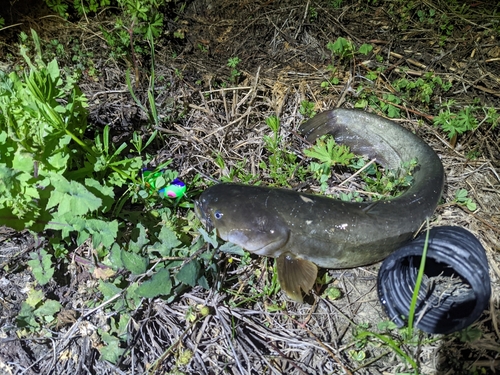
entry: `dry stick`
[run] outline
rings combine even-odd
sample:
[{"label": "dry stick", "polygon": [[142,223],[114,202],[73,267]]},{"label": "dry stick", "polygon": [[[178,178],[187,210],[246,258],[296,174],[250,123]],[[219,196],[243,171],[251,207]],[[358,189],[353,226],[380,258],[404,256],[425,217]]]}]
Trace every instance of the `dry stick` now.
[{"label": "dry stick", "polygon": [[[238,312],[239,309],[231,309],[230,314],[234,316],[240,320],[244,322],[255,329],[255,333],[260,337],[266,340],[266,343],[274,348],[276,347],[268,342],[271,340],[278,341],[283,341],[287,340],[287,342],[292,344],[296,346],[303,344],[309,345],[317,349],[322,349],[322,347],[314,345],[312,342],[306,342],[302,339],[298,339],[287,337],[287,338],[275,334],[264,327],[258,325],[254,322]],[[268,365],[275,371],[276,371],[268,362],[265,358],[263,358]],[[264,331],[261,330],[264,329]]]},{"label": "dry stick", "polygon": [[250,86],[234,86],[236,87],[232,87],[217,89],[213,89],[206,91],[202,91],[201,94],[209,94],[217,92],[221,92],[239,90],[251,89],[254,87]]},{"label": "dry stick", "polygon": [[295,41],[296,40],[301,30],[301,28],[306,20],[307,17],[310,4],[310,0],[308,0],[306,5],[302,21],[298,26],[297,31],[294,37]]},{"label": "dry stick", "polygon": [[331,349],[330,347],[325,344],[313,333],[306,327],[303,327],[319,344],[324,350],[328,352],[330,356],[334,359],[345,372],[348,375],[352,375],[352,372],[347,368],[344,365],[335,355]]},{"label": "dry stick", "polygon": [[431,121],[434,119],[434,116],[426,114],[416,110],[411,109],[405,106],[396,104],[385,99],[376,97],[379,99],[379,100],[386,103],[401,109],[412,113],[425,118]]},{"label": "dry stick", "polygon": [[219,319],[228,343],[230,347],[234,357],[234,359],[239,370],[241,374],[245,373],[243,370],[242,366],[238,357],[236,354],[236,351],[232,342],[230,333],[228,332],[228,328],[225,323],[226,323],[221,316],[220,313],[219,309],[216,308],[215,310],[217,318]]},{"label": "dry stick", "polygon": [[224,107],[225,119],[228,123],[229,121],[228,115],[229,115],[227,100],[226,97],[225,92],[222,92],[222,96]]},{"label": "dry stick", "polygon": [[282,358],[292,365],[292,366],[302,374],[308,375],[307,374],[307,373],[298,366],[292,358],[290,358],[280,350],[277,346],[272,343],[269,343],[269,344],[280,356]]},{"label": "dry stick", "polygon": [[204,140],[209,137],[218,132],[238,122],[246,116],[248,115],[251,109],[250,106],[243,115],[236,119],[232,121],[226,125],[222,127],[218,128],[202,138],[202,140]]},{"label": "dry stick", "polygon": [[153,363],[150,369],[147,373],[148,374],[155,374],[158,368],[166,357],[174,348],[175,347],[181,343],[181,341],[190,329],[191,329],[199,322],[201,318],[197,318],[196,320],[191,323],[191,325],[184,330],[176,341]]},{"label": "dry stick", "polygon": [[369,161],[371,162],[368,163],[351,176],[345,180],[341,182],[338,186],[341,186],[347,183],[353,179],[362,172],[366,169],[371,165],[376,162],[376,158],[373,159]]},{"label": "dry stick", "polygon": [[425,65],[415,60],[410,58],[406,58],[406,57],[397,53],[391,51],[390,54],[390,55],[398,58],[399,59],[403,59],[407,61],[409,63],[422,69],[427,69],[429,68]]},{"label": "dry stick", "polygon": [[248,87],[249,91],[237,105],[235,109],[239,109],[240,106],[244,104],[250,95],[251,95],[249,105],[251,105],[257,94],[257,87],[259,79],[261,66],[259,66],[256,73],[254,80],[254,84],[250,87]]},{"label": "dry stick", "polygon": [[[83,315],[74,323],[61,340],[63,342],[58,347],[65,347],[68,343],[70,338],[76,330],[79,324],[84,319],[95,312],[108,304],[116,299],[122,295],[122,293],[119,293],[114,296],[108,300],[104,302],[98,306],[90,310],[90,311]],[[50,354],[46,354],[42,356],[27,368],[21,372],[21,374],[25,373],[29,369],[36,365],[48,356]],[[54,346],[53,348],[54,356],[59,355],[62,349],[58,349]]]},{"label": "dry stick", "polygon": [[309,335],[313,337],[324,350],[328,352],[333,359],[337,362],[348,375],[352,375],[352,374],[349,369],[346,368],[340,360],[336,357],[331,348],[330,348],[325,344],[311,331],[307,328],[306,323],[301,323],[289,315],[287,313],[287,315],[293,322],[306,331]]},{"label": "dry stick", "polygon": [[469,210],[465,207],[461,205],[458,205],[458,207],[468,214],[471,215],[475,218],[480,221],[488,227],[493,230],[499,233],[500,233],[500,229],[493,226],[485,220],[482,218],[478,216],[473,212]]},{"label": "dry stick", "polygon": [[347,82],[344,86],[341,96],[338,101],[336,107],[337,108],[339,108],[343,103],[347,94],[347,93],[351,87],[351,86],[353,79],[353,75],[351,71],[349,71],[349,77]]},{"label": "dry stick", "polygon": [[194,109],[198,110],[205,113],[209,115],[213,114],[212,113],[210,110],[203,107],[198,106],[190,103],[189,105],[188,103],[188,107]]}]

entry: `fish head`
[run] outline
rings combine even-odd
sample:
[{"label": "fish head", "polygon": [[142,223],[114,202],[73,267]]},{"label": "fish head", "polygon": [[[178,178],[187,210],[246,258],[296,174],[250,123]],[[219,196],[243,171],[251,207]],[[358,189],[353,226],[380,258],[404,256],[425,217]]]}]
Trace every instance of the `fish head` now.
[{"label": "fish head", "polygon": [[289,238],[290,232],[286,224],[275,210],[266,206],[263,191],[251,186],[232,184],[219,184],[206,189],[195,204],[195,211],[198,217],[209,232],[215,228],[218,236],[222,239],[233,243],[255,254],[273,257],[280,256]]}]

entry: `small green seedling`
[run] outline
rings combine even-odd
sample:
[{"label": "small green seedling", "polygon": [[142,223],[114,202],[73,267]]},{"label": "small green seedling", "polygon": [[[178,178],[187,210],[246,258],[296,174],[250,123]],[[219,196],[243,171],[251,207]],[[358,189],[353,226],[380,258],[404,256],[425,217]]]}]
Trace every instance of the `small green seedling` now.
[{"label": "small green seedling", "polygon": [[458,189],[455,194],[455,202],[459,204],[460,205],[467,207],[467,209],[471,211],[475,211],[477,208],[477,206],[468,195],[468,191],[465,189]]}]

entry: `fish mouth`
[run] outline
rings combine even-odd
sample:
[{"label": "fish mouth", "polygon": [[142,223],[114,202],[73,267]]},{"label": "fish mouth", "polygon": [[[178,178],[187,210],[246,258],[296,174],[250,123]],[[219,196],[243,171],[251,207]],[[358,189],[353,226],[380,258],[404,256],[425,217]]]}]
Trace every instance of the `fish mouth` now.
[{"label": "fish mouth", "polygon": [[195,203],[195,213],[196,215],[208,232],[211,232],[214,228],[212,222],[203,207],[202,203],[198,200],[196,200]]}]

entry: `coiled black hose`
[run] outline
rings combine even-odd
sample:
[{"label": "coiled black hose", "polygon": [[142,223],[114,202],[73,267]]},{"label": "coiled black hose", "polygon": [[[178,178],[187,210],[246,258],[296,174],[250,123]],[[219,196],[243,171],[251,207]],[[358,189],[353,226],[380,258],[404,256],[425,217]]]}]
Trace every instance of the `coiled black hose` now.
[{"label": "coiled black hose", "polygon": [[[445,334],[455,332],[467,327],[477,320],[488,306],[491,293],[491,285],[488,270],[488,264],[484,248],[474,235],[461,227],[443,226],[430,229],[424,276],[419,292],[414,322],[417,327],[425,332]],[[389,318],[401,328],[407,319],[425,242],[426,233],[423,233],[414,240],[408,243],[384,260],[378,275],[378,292],[379,298]]]}]

